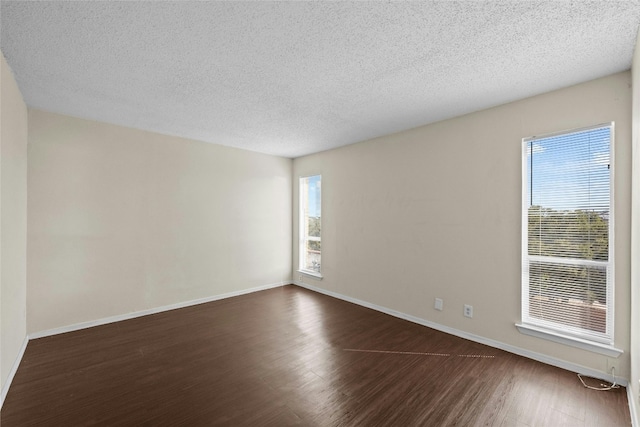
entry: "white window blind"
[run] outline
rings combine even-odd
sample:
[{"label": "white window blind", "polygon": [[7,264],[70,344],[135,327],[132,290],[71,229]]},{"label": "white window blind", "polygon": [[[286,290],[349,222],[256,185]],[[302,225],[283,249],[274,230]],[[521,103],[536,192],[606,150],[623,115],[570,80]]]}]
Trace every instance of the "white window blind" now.
[{"label": "white window blind", "polygon": [[612,344],[613,332],[613,283],[611,238],[613,226],[611,207],[611,145],[613,125],[609,124],[540,138],[523,139],[523,203],[523,255],[522,322],[566,335],[601,343]]}]

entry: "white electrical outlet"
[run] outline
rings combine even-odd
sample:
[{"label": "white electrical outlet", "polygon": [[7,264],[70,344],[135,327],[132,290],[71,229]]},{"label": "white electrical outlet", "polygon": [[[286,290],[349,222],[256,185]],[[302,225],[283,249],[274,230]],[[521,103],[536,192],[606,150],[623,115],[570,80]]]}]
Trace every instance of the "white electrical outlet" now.
[{"label": "white electrical outlet", "polygon": [[434,308],[437,310],[442,311],[443,309],[443,300],[440,298],[435,298]]},{"label": "white electrical outlet", "polygon": [[464,307],[464,316],[470,318],[474,317],[473,316],[473,306],[465,304]]}]

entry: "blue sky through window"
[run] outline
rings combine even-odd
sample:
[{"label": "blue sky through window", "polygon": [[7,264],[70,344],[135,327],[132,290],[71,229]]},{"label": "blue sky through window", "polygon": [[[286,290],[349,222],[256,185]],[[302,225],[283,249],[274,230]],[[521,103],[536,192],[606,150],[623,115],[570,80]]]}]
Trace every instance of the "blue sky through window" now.
[{"label": "blue sky through window", "polygon": [[319,175],[308,177],[309,199],[309,216],[314,217],[321,217],[321,176]]},{"label": "blue sky through window", "polygon": [[608,126],[594,129],[527,141],[527,201],[530,206],[539,206],[556,210],[585,210],[606,211],[609,206],[609,176],[611,127]]}]

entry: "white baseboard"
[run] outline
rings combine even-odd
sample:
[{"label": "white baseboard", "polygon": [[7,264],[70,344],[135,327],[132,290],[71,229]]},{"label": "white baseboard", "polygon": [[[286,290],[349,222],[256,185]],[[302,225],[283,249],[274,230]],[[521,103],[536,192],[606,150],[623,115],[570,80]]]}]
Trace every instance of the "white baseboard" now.
[{"label": "white baseboard", "polygon": [[632,427],[640,427],[640,423],[638,411],[634,397],[630,386],[627,386],[627,395],[630,413],[632,423]]},{"label": "white baseboard", "polygon": [[[525,357],[550,365],[591,377],[613,382],[613,377],[606,373],[590,368],[575,364],[559,359],[507,344],[463,331],[433,322],[384,307],[361,300],[330,291],[305,283],[294,281],[294,285],[362,306],[443,332],[515,354]],[[616,377],[617,384],[627,387],[629,381],[624,378]]]},{"label": "white baseboard", "polygon": [[7,379],[1,391],[0,398],[0,410],[2,407],[9,390],[10,386],[15,375],[21,362],[27,346],[29,340],[28,336],[25,336],[21,347],[18,353],[10,371]]},{"label": "white baseboard", "polygon": [[213,296],[162,306],[120,315],[79,323],[29,334],[28,339],[35,339],[74,331],[121,321],[172,310],[196,305],[256,292],[283,286],[286,282],[278,282],[280,283],[271,284]]}]

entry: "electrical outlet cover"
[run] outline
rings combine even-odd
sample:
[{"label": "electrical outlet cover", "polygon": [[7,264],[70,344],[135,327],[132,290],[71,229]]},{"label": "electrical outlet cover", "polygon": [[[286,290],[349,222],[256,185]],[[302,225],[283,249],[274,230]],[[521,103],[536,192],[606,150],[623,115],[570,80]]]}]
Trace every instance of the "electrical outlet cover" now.
[{"label": "electrical outlet cover", "polygon": [[464,307],[464,316],[470,318],[474,317],[473,316],[473,306],[465,304]]}]

